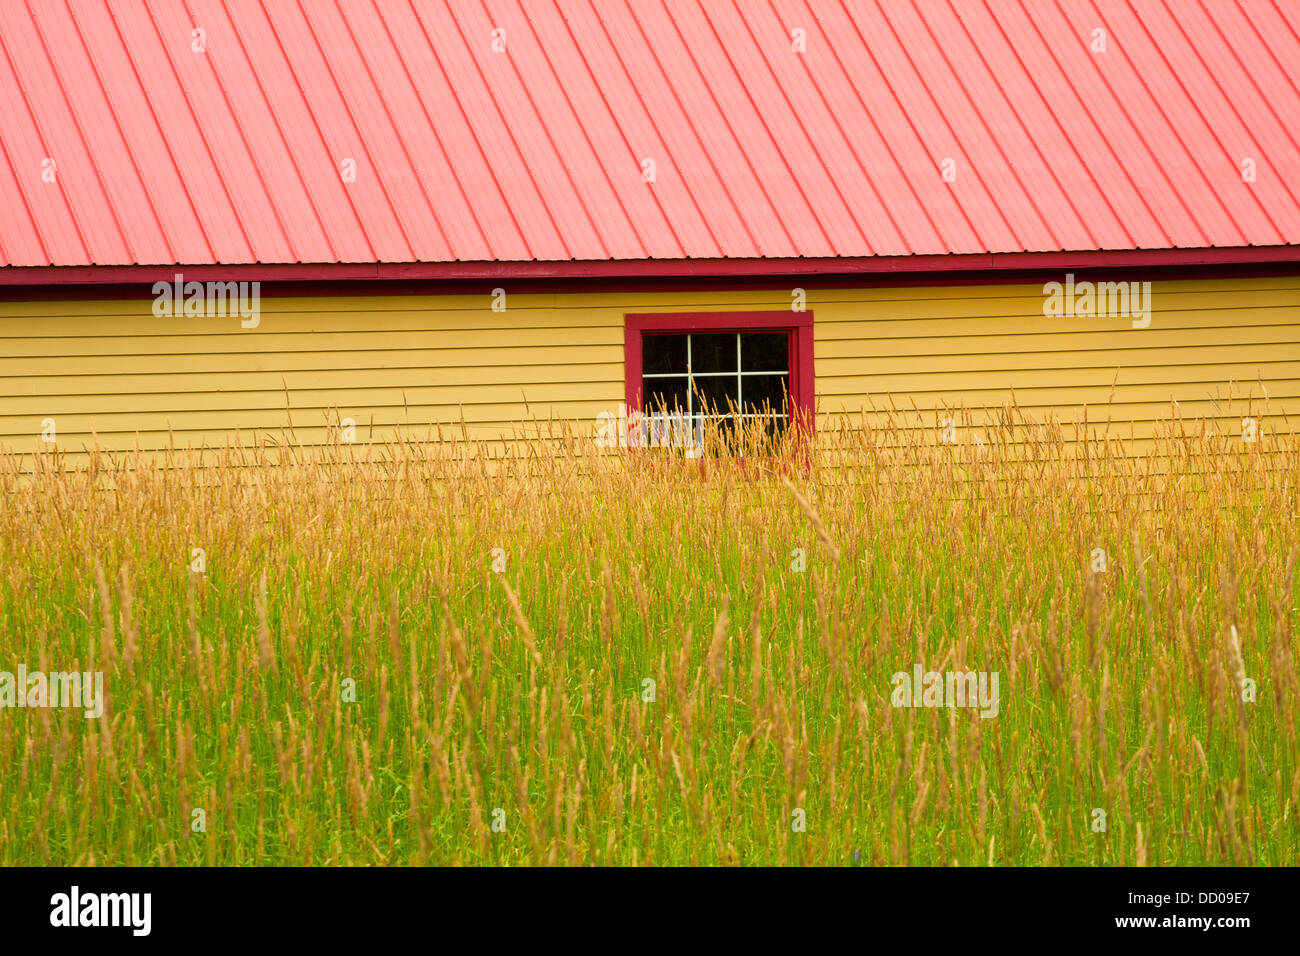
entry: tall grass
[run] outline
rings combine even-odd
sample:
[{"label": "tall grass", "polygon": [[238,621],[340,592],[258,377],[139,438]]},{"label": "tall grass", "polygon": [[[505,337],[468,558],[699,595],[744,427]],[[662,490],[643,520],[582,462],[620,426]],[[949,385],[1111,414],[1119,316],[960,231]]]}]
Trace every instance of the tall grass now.
[{"label": "tall grass", "polygon": [[[70,709],[0,709],[0,864],[1295,864],[1300,861],[1296,648],[1299,449],[1293,436],[1264,434],[1254,445],[1175,421],[1144,455],[1091,431],[1078,435],[1007,409],[1001,418],[946,445],[910,425],[843,422],[806,442],[739,458],[603,449],[557,425],[493,449],[455,438],[313,448],[294,446],[90,457],[75,469],[51,453],[0,458],[0,670],[103,670],[108,701],[101,720]],[[999,672],[1001,710],[891,707],[891,674],[922,669]],[[1091,570],[1095,548],[1105,550],[1106,572]],[[191,571],[193,549],[206,552],[203,573]],[[1256,700],[1243,700],[1243,678],[1257,682]]]}]

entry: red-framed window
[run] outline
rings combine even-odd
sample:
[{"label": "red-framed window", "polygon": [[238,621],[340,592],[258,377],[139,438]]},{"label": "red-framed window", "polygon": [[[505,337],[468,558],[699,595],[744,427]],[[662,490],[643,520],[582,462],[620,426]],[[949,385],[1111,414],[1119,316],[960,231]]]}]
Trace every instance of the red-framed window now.
[{"label": "red-framed window", "polygon": [[628,409],[651,414],[674,407],[692,421],[758,417],[783,427],[794,422],[811,429],[814,405],[813,318],[812,312],[770,311],[739,312],[635,313],[625,316],[625,389]]}]

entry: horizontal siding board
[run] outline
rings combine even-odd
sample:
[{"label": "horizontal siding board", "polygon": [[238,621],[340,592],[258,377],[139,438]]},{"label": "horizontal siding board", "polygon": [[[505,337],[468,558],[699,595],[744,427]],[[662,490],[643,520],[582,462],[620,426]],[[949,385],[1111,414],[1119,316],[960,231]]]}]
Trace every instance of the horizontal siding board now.
[{"label": "horizontal siding board", "polygon": [[362,366],[375,369],[376,380],[380,381],[394,369],[436,369],[446,367],[483,368],[485,377],[494,375],[493,368],[572,361],[576,364],[622,362],[623,350],[621,346],[576,346],[564,351],[572,355],[558,356],[551,350],[534,350],[515,348],[488,348],[377,350],[362,353],[354,351],[220,353],[202,356],[170,355],[151,356],[147,362],[137,355],[0,358],[0,379],[13,375],[72,374],[138,374],[144,371],[181,373],[198,368],[210,372],[232,372],[255,371],[284,373],[292,370],[325,372]]},{"label": "horizontal siding board", "polygon": [[1108,383],[1117,371],[1120,383],[1163,380],[1149,377],[1169,373],[1169,381],[1209,381],[1248,378],[1265,378],[1284,372],[1300,359],[1300,341],[1280,344],[1270,343],[1234,346],[1226,355],[1222,346],[1174,347],[1159,349],[1095,349],[1071,351],[952,355],[895,356],[876,353],[820,360],[817,366],[819,384],[835,379],[891,375],[925,375],[979,372],[987,382],[993,376],[1003,376],[1009,385],[1021,380],[1019,375],[1029,372],[1058,372],[1065,370],[1092,377],[1103,372]]},{"label": "horizontal siding board", "polygon": [[[61,443],[68,435],[157,433],[165,435],[169,430],[207,433],[210,443],[235,430],[279,429],[289,427],[290,421],[282,407],[278,409],[185,410],[174,411],[83,413],[59,416]],[[423,427],[430,424],[454,425],[463,419],[471,424],[528,422],[538,417],[545,420],[552,410],[558,417],[579,422],[594,422],[599,413],[610,410],[614,395],[609,401],[552,401],[531,416],[519,401],[492,402],[479,404],[457,403],[403,407],[399,399],[394,405],[345,408],[343,417],[353,417],[359,428],[373,419],[378,424]],[[41,429],[41,418],[2,415],[0,419],[0,437],[37,436]],[[291,409],[294,428],[300,420],[306,427],[322,427],[333,418],[333,408],[318,407]]]},{"label": "horizontal siding board", "polygon": [[[139,372],[116,375],[57,375],[0,378],[0,394],[50,396],[179,393],[220,393],[272,391],[283,397],[285,387],[293,391],[320,386],[322,378],[311,371],[265,372]],[[327,383],[334,388],[370,388],[381,375],[386,388],[409,388],[430,385],[474,385],[484,383],[483,365],[434,368],[349,368],[332,370]],[[554,383],[608,383],[623,387],[622,363],[593,363],[537,364],[522,366],[491,366],[494,377],[524,387]]]},{"label": "horizontal siding board", "polygon": [[[155,335],[122,337],[76,337],[58,344],[60,353],[67,356],[126,355],[199,355],[218,354],[345,351],[352,352],[416,349],[509,348],[567,349],[576,346],[622,344],[622,329],[555,328],[509,330],[484,328],[477,330],[430,330],[406,333],[338,332],[270,332],[236,331],[220,336]],[[44,355],[50,352],[50,340],[30,337],[5,340],[5,353],[15,357]]]},{"label": "horizontal siding board", "polygon": [[[485,384],[441,386],[298,389],[291,392],[293,412],[338,408],[346,415],[354,417],[356,408],[410,408],[472,406],[487,404],[523,406],[535,394],[544,397],[548,405],[587,401],[616,401],[622,393],[621,383],[549,383],[537,386]],[[95,397],[93,414],[126,413],[182,412],[207,410],[236,412],[269,410],[283,412],[285,408],[285,391],[277,390],[135,394],[103,394]],[[85,395],[45,395],[39,400],[44,416],[78,415],[86,410],[87,402]]]},{"label": "horizontal siding board", "polygon": [[[1014,334],[1029,330],[1067,333],[1098,324],[1117,329],[1131,328],[1130,318],[1046,317],[1038,303],[1015,299],[984,300],[964,305],[944,300],[879,305],[868,303],[825,303],[809,298],[822,338],[949,335],[976,324],[991,332]],[[278,312],[263,308],[257,329],[241,329],[238,317],[154,317],[146,311],[131,314],[0,317],[0,340],[40,337],[73,337],[190,336],[287,334],[293,331],[316,334],[358,331],[357,313]],[[622,331],[622,313],[633,307],[564,309],[548,308],[527,309],[513,306],[502,314],[483,309],[363,311],[366,333],[526,329],[531,330],[601,327]],[[1246,305],[1239,296],[1222,296],[1216,301],[1186,296],[1157,303],[1151,327],[1173,328],[1293,322],[1300,307],[1300,293],[1254,292]],[[744,308],[781,312],[789,301],[743,303]],[[657,311],[719,311],[709,303],[685,302],[677,308]]]},{"label": "horizontal siding board", "polygon": [[1285,344],[1300,341],[1300,327],[1293,325],[1274,325],[1251,329],[1219,328],[1188,330],[1147,329],[1138,334],[1134,331],[1081,331],[1068,335],[1057,333],[1026,333],[1019,335],[930,336],[899,339],[887,345],[868,339],[816,340],[815,353],[817,360],[866,356],[948,356],[984,354],[994,363],[1001,354],[1035,352],[1042,354],[1043,368],[1050,368],[1053,355],[1066,351],[1089,351],[1103,354],[1140,347],[1146,350],[1154,350],[1219,346]]},{"label": "horizontal siding board", "polygon": [[[1041,421],[1052,415],[1060,421],[1082,420],[1085,405],[1091,421],[1110,417],[1115,421],[1140,420],[1157,421],[1170,417],[1176,405],[1166,391],[1146,390],[1140,386],[1124,392],[1122,396],[1112,396],[1108,385],[1093,388],[1081,387],[1016,389],[1014,398],[1016,407],[1029,411]],[[848,395],[819,397],[818,413],[854,412],[864,409],[887,409],[892,404],[899,411],[931,413],[948,412],[965,408],[975,412],[1000,410],[1012,404],[1012,395],[1007,389],[979,389],[961,393],[913,391],[906,393],[884,393],[872,396]],[[1278,394],[1271,394],[1267,403],[1262,395],[1212,398],[1202,391],[1199,397],[1177,398],[1177,408],[1189,419],[1234,409],[1252,409],[1265,416],[1270,407],[1277,421],[1281,422],[1289,416],[1300,426],[1295,398],[1300,397],[1300,378],[1284,383]]]},{"label": "horizontal siding board", "polygon": [[1247,328],[1259,325],[1294,325],[1300,307],[1294,306],[1220,308],[1214,309],[1163,310],[1152,313],[1152,322],[1145,328],[1133,328],[1131,317],[1091,317],[1067,318],[1013,313],[1007,316],[961,316],[939,315],[927,318],[905,318],[895,314],[867,317],[860,314],[839,321],[821,318],[827,310],[817,310],[818,341],[858,338],[864,339],[929,338],[975,334],[1018,335],[1030,333],[1066,336],[1081,332],[1114,331],[1137,333],[1174,329],[1225,328]]},{"label": "horizontal siding board", "polygon": [[[1145,406],[1157,408],[1154,416],[1127,418],[1109,418],[1090,407],[1085,429],[1089,435],[1144,439],[1177,436],[1180,432],[1177,422],[1171,423],[1167,407]],[[818,427],[824,432],[838,427],[867,434],[866,427],[876,432],[875,439],[884,444],[897,444],[900,434],[890,431],[890,417],[882,411],[843,416],[823,415],[818,417]],[[977,435],[986,443],[1003,442],[1007,437],[996,416],[1001,410],[969,410],[969,419],[955,414],[954,419],[960,426],[955,434],[958,443],[972,442]],[[1212,414],[1196,417],[1186,416],[1181,432],[1189,437],[1204,433],[1239,440],[1242,418],[1236,414]],[[896,412],[893,419],[901,433],[911,435],[914,443],[937,445],[940,429],[931,410],[924,413],[920,424],[910,408],[907,413]],[[1294,435],[1294,430],[1280,417],[1261,417],[1257,419],[1261,440],[1252,447],[1239,449],[1251,453],[1268,446],[1268,436],[1275,434]],[[1070,416],[1057,415],[1056,420],[1066,441],[1074,440],[1084,433],[1085,419],[1077,410],[1070,410]],[[1016,429],[1011,444],[1026,444],[1034,441],[1028,429]]]}]

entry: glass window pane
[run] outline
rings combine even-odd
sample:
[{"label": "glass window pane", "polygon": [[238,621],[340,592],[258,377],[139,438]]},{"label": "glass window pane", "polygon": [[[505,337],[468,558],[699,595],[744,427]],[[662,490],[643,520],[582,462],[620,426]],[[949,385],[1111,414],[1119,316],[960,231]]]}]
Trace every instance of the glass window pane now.
[{"label": "glass window pane", "polygon": [[[694,411],[705,411],[709,414],[727,414],[734,410],[739,398],[738,391],[738,379],[734,376],[719,376],[715,377],[694,377],[694,385],[696,397]],[[701,405],[701,398],[708,404]],[[735,337],[731,336],[734,348]]]},{"label": "glass window pane", "polygon": [[742,371],[788,371],[789,333],[785,332],[741,333],[741,347]]},{"label": "glass window pane", "polygon": [[721,334],[691,334],[691,364],[693,372],[724,372],[737,370],[737,337],[735,333]]},{"label": "glass window pane", "polygon": [[787,398],[785,391],[788,387],[788,375],[746,375],[743,379],[743,391],[744,413],[767,413],[784,414],[786,410]]},{"label": "glass window pane", "polygon": [[685,334],[647,334],[642,337],[642,351],[643,373],[672,373],[685,374],[687,370],[687,350]]},{"label": "glass window pane", "polygon": [[644,378],[642,387],[643,407],[647,413],[657,412],[661,410],[673,411],[674,409],[682,411],[687,410],[688,380],[687,376],[662,378]]}]

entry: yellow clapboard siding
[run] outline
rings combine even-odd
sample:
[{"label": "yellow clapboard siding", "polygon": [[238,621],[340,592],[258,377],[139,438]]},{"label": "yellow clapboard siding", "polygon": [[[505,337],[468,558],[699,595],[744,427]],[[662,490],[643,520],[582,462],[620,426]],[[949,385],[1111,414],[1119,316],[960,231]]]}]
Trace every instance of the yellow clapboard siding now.
[{"label": "yellow clapboard siding", "polygon": [[[424,330],[411,332],[376,332],[361,330],[346,333],[301,331],[280,333],[253,330],[209,335],[167,334],[132,336],[89,336],[58,340],[62,355],[115,355],[204,354],[226,352],[337,351],[368,351],[421,348],[454,349],[467,347],[490,348],[526,347],[539,348],[563,348],[579,345],[622,345],[622,328],[584,328],[561,327],[541,329]],[[18,357],[47,354],[51,340],[41,337],[7,338],[4,344],[5,354]]]},{"label": "yellow clapboard siding", "polygon": [[[1108,424],[1104,417],[1099,421],[1089,418],[1086,431],[1092,438],[1147,441],[1177,439],[1179,432],[1176,426],[1171,429],[1168,418],[1113,421]],[[914,414],[908,417],[896,416],[895,420],[903,434],[889,432],[889,417],[881,413],[866,413],[864,425],[874,431],[875,439],[886,445],[899,445],[903,435],[909,436],[908,443],[939,445],[942,429],[932,416],[927,416],[919,425]],[[1243,429],[1240,416],[1207,417],[1186,422],[1182,434],[1188,437],[1199,437],[1203,432],[1208,436],[1216,435],[1239,441]],[[957,415],[954,437],[959,444],[971,443],[977,437],[987,443],[1004,441],[1004,433],[993,422],[974,415],[968,421]],[[1254,453],[1283,454],[1270,450],[1269,436],[1276,434],[1287,436],[1289,442],[1293,433],[1282,423],[1262,418],[1257,419],[1258,441],[1248,446],[1244,441],[1240,450]],[[829,439],[833,428],[844,427],[850,432],[863,433],[864,421],[861,415],[819,418],[818,426]],[[1061,432],[1067,441],[1073,441],[1084,433],[1083,421],[1060,419]],[[1033,440],[1026,430],[1018,430],[1010,444],[1017,446],[1032,444]],[[1293,447],[1286,454],[1294,455]]]},{"label": "yellow clapboard siding", "polygon": [[[315,370],[292,370],[216,372],[207,370],[188,372],[143,372],[101,375],[95,374],[0,377],[0,394],[39,396],[133,394],[207,392],[277,391],[283,400],[285,386],[293,392],[314,387],[321,381]],[[412,388],[431,385],[450,386],[470,386],[484,383],[484,365],[396,368],[347,368],[330,371],[330,384],[337,388],[372,388],[380,374],[386,388]],[[620,363],[568,363],[561,365],[490,366],[493,377],[525,388],[552,383],[615,383],[622,389],[624,366]]]},{"label": "yellow clapboard siding", "polygon": [[1071,351],[941,355],[891,355],[876,353],[821,359],[816,363],[819,383],[841,378],[905,374],[911,376],[977,371],[1008,385],[1015,383],[1022,372],[1067,370],[1090,378],[1104,371],[1113,377],[1118,368],[1120,382],[1134,382],[1159,374],[1158,369],[1171,369],[1172,381],[1210,381],[1242,378],[1246,371],[1251,379],[1284,373],[1291,363],[1300,360],[1300,341],[1292,342],[1240,345],[1227,350],[1221,346],[1170,347],[1159,349],[1082,349]]},{"label": "yellow clapboard siding", "polygon": [[[566,428],[576,434],[595,434],[594,419],[515,421],[506,418],[475,421],[423,421],[411,424],[368,416],[356,419],[356,441],[367,441],[373,431],[374,441],[413,440],[460,440],[465,427],[471,440],[557,433]],[[283,440],[301,442],[305,445],[332,444],[339,441],[339,426],[318,418],[315,424],[299,424],[295,416],[294,426],[282,420],[264,427],[216,430],[211,426],[161,428],[162,442],[140,442],[141,449],[166,449],[168,433],[174,435],[176,447],[220,447],[225,444],[248,446]],[[85,430],[76,432],[60,432],[57,447],[60,451],[80,451],[97,443],[105,450],[134,450],[136,432],[110,432]],[[5,437],[0,433],[0,440],[12,451],[47,451],[53,447],[39,440],[39,435],[34,432]],[[142,437],[153,433],[139,432]]]},{"label": "yellow clapboard siding", "polygon": [[[292,409],[289,416],[282,407],[278,409],[270,408],[125,412],[87,412],[55,416],[59,435],[79,435],[119,433],[181,431],[232,432],[236,429],[280,429],[303,422],[305,427],[321,426],[334,413],[324,408]],[[505,402],[456,405],[414,405],[403,408],[399,401],[396,405],[353,407],[342,410],[344,417],[352,417],[359,427],[373,420],[377,425],[398,425],[455,424],[463,418],[470,423],[528,422],[531,418],[520,403]],[[610,409],[611,401],[589,400],[549,401],[546,410],[537,412],[542,419],[551,411],[561,417],[581,422],[594,422],[599,413]],[[0,436],[39,435],[42,418],[27,416],[0,416]]]},{"label": "yellow clapboard siding", "polygon": [[126,355],[12,358],[0,358],[0,380],[12,375],[97,374],[134,374],[152,372],[182,373],[188,370],[217,372],[315,370],[323,372],[361,367],[375,369],[375,379],[380,382],[394,369],[481,368],[488,380],[495,380],[496,373],[486,369],[534,364],[605,363],[623,360],[623,346],[576,346],[564,349],[481,348],[384,350],[357,352],[340,350],[324,352],[260,352],[166,355],[144,357]]},{"label": "yellow clapboard siding", "polygon": [[[1197,383],[1192,389],[1162,385],[1130,386],[1113,394],[1109,385],[1087,386],[1050,386],[1015,389],[1015,405],[1023,409],[1036,409],[1040,418],[1043,411],[1055,409],[1062,413],[1078,411],[1086,405],[1091,409],[1090,417],[1105,416],[1107,408],[1113,408],[1118,417],[1162,417],[1169,414],[1173,400],[1190,416],[1195,408],[1203,415],[1214,401],[1227,408],[1229,394],[1224,385],[1218,386],[1220,394],[1214,394],[1215,385]],[[953,409],[963,407],[975,409],[998,409],[1012,402],[1011,392],[1003,388],[982,389],[888,392],[866,394],[819,395],[818,411],[833,412],[846,408],[851,411],[861,408],[888,408],[892,398],[894,408],[911,410],[913,399],[918,408],[925,410]],[[1269,388],[1269,401],[1276,410],[1290,414],[1300,393],[1300,379],[1289,379]],[[1238,394],[1232,401],[1232,407],[1264,408],[1266,399],[1256,386],[1250,395]],[[1157,409],[1154,415],[1135,416],[1131,411],[1136,408]]]},{"label": "yellow clapboard siding", "polygon": [[[132,300],[0,302],[0,445],[30,453],[46,417],[56,418],[60,448],[75,451],[97,438],[106,448],[163,448],[173,435],[178,444],[219,446],[237,433],[242,444],[280,440],[291,418],[298,441],[333,442],[338,416],[355,419],[359,439],[388,439],[398,432],[460,434],[462,415],[471,438],[498,440],[547,428],[549,416],[569,422],[578,434],[592,434],[597,414],[616,410],[623,395],[623,329],[625,312],[788,310],[792,283],[764,290],[508,293],[508,310],[493,313],[489,295],[264,297],[258,329],[240,329],[238,318],[154,318],[148,296]],[[1189,421],[1206,416],[1230,434],[1249,410],[1265,435],[1300,421],[1300,276],[1154,281],[1150,328],[1133,330],[1130,318],[1046,318],[1041,284],[807,289],[807,308],[813,312],[819,420],[825,429],[839,421],[879,423],[892,400],[898,420],[929,435],[943,409],[956,409],[959,422],[992,421],[1012,399],[1034,416],[1069,423],[1083,419],[1122,438],[1148,441],[1163,428],[1175,405]]]},{"label": "yellow clapboard siding", "polygon": [[1291,324],[1300,305],[1253,308],[1240,305],[1230,309],[1202,309],[1159,313],[1159,320],[1146,329],[1134,329],[1129,318],[1056,318],[1014,312],[1008,316],[938,316],[927,319],[904,319],[891,312],[875,316],[858,309],[849,317],[836,321],[821,318],[827,310],[819,309],[816,316],[821,340],[927,338],[969,334],[1000,335],[1040,334],[1067,335],[1083,332],[1140,332],[1231,327],[1244,329]]},{"label": "yellow clapboard siding", "polygon": [[[339,408],[344,415],[352,415],[355,408],[410,407],[504,405],[531,400],[530,393],[544,393],[548,403],[616,400],[622,393],[622,383],[547,383],[537,387],[478,383],[470,385],[393,387],[389,385],[331,389],[303,388],[291,391],[291,411]],[[285,390],[233,390],[220,392],[126,393],[108,393],[95,396],[95,415],[120,412],[164,412],[169,411],[267,409],[282,411],[285,407]],[[40,403],[45,415],[59,416],[84,411],[87,403],[85,395],[46,395]]]},{"label": "yellow clapboard siding", "polygon": [[1062,351],[1092,350],[1101,352],[1136,348],[1153,349],[1204,346],[1233,347],[1240,344],[1284,344],[1300,341],[1300,328],[1295,325],[1274,325],[1260,328],[1225,326],[1214,328],[1177,330],[1159,329],[1121,331],[1085,330],[1055,333],[1026,332],[1014,335],[956,334],[908,338],[884,342],[866,339],[816,340],[814,353],[818,359],[855,357],[865,355],[956,355],[978,353],[992,356],[1014,352],[1046,352],[1044,367],[1050,367],[1050,355]]},{"label": "yellow clapboard siding", "polygon": [[[253,329],[241,329],[238,317],[153,317],[148,302],[136,302],[132,309],[113,311],[110,323],[88,303],[68,303],[68,313],[50,315],[0,314],[0,337],[53,336],[89,337],[155,335],[264,334],[291,330],[328,332],[355,331],[358,311],[367,316],[366,331],[383,332],[566,327],[576,323],[605,325],[622,331],[622,313],[639,309],[632,301],[615,308],[586,301],[558,307],[552,302],[512,306],[504,312],[493,312],[482,304],[468,305],[462,297],[415,297],[419,304],[398,299],[390,306],[355,299],[356,309],[322,308],[319,300],[263,300],[259,325]],[[907,325],[907,321],[943,318],[973,322],[999,317],[1016,322],[1005,326],[1006,331],[1020,331],[1024,321],[1032,321],[1035,328],[1068,331],[1074,325],[1098,319],[1043,316],[1041,289],[1032,288],[1015,295],[984,296],[965,300],[956,314],[952,298],[868,299],[862,291],[829,290],[810,293],[808,305],[831,338],[846,334],[839,326],[856,322],[889,323],[893,335],[927,334],[924,323]],[[1166,327],[1213,323],[1216,312],[1247,308],[1284,315],[1300,306],[1300,288],[1256,291],[1247,307],[1236,294],[1215,291],[1163,293],[1155,305]],[[789,296],[740,302],[697,301],[700,294],[682,293],[683,298],[669,308],[650,308],[646,311],[706,311],[742,308],[776,312],[790,308]],[[1129,326],[1130,319],[1113,319],[1117,326]]]},{"label": "yellow clapboard siding", "polygon": [[[160,335],[265,335],[271,333],[358,333],[356,313],[336,312],[272,312],[263,307],[257,328],[243,329],[235,317],[154,318],[146,312],[115,316],[107,324],[102,315],[72,315],[49,318],[22,318],[0,319],[0,343],[11,337],[120,337]],[[579,324],[586,328],[591,310],[515,309],[502,313],[434,308],[420,310],[409,308],[389,311],[367,310],[366,333],[408,333],[434,330],[453,331],[566,328]],[[622,334],[622,318],[604,311],[600,323]]]},{"label": "yellow clapboard siding", "polygon": [[[993,389],[1007,392],[1014,387],[1018,396],[1030,391],[1061,386],[1063,369],[1006,370],[878,374],[867,376],[821,377],[817,394],[827,399],[842,395],[867,395],[913,393],[965,394]],[[1068,380],[1072,386],[1123,390],[1126,396],[1143,389],[1166,389],[1175,397],[1186,392],[1188,386],[1204,386],[1201,396],[1214,391],[1213,383],[1227,383],[1233,379],[1243,387],[1249,386],[1262,396],[1261,387],[1274,397],[1283,394],[1288,380],[1277,376],[1298,374],[1295,363],[1278,363],[1266,377],[1258,364],[1238,367],[1211,366],[1223,370],[1221,374],[1205,373],[1197,366],[1128,367],[1117,369],[1068,369]],[[917,387],[917,378],[924,378],[924,390]]]}]

